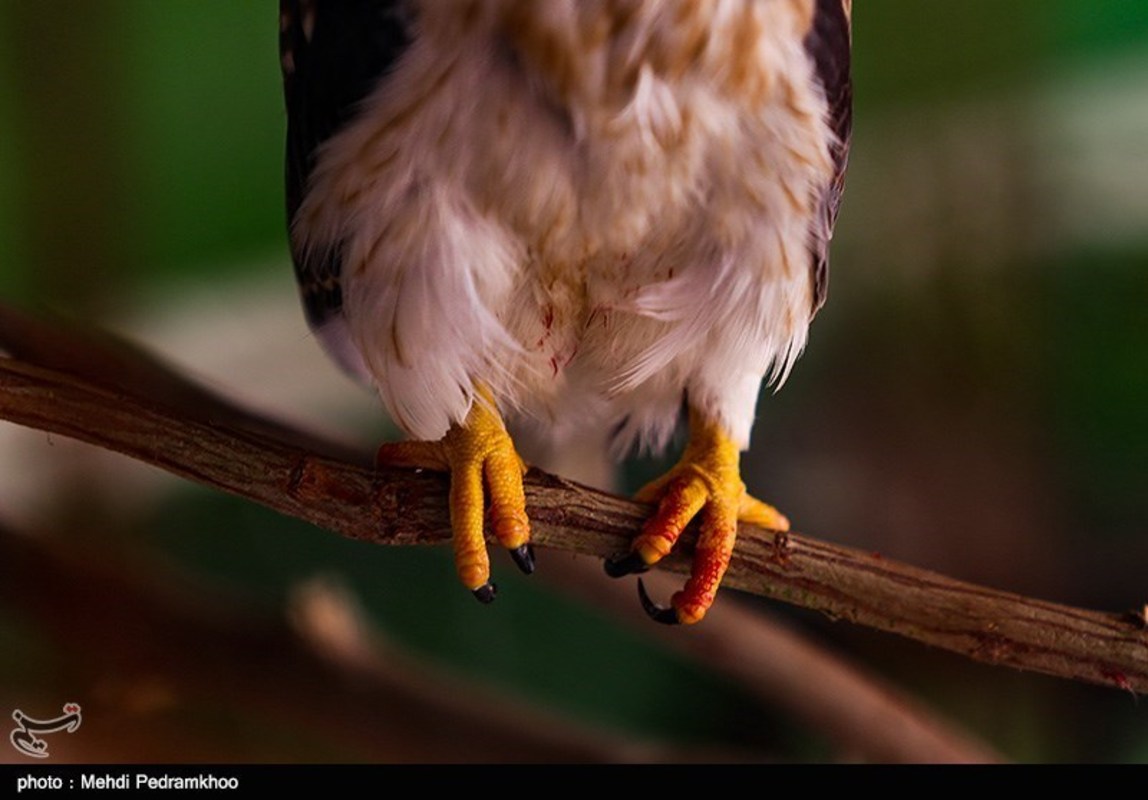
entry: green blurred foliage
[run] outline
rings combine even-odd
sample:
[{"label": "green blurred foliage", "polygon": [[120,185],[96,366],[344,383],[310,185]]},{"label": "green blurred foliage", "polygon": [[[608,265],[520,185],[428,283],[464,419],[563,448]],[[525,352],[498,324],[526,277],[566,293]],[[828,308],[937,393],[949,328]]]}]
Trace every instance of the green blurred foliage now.
[{"label": "green blurred foliage", "polygon": [[[9,154],[0,158],[0,288],[6,296],[26,294],[26,271],[18,267],[25,259],[19,232],[22,224],[21,208],[17,194],[18,187],[23,180],[16,131],[11,124],[0,124],[0,154]],[[16,113],[15,82],[11,60],[0,57],[0,120],[14,120]],[[10,36],[8,15],[0,11],[0,41],[6,41]]]},{"label": "green blurred foliage", "polygon": [[1148,370],[1144,369],[1148,343],[1148,325],[1144,324],[1148,298],[1148,252],[1120,259],[1104,254],[1094,254],[1053,265],[1046,329],[1057,366],[1049,392],[1054,428],[1062,436],[1064,450],[1073,466],[1071,483],[1080,526],[1089,526],[1118,541],[1137,543],[1143,540],[1148,512],[1148,428],[1144,415],[1148,405]]},{"label": "green blurred foliage", "polygon": [[284,216],[282,196],[284,114],[279,90],[278,37],[276,6],[215,0],[207,2],[161,2],[134,0],[125,4],[124,56],[127,79],[119,96],[126,113],[125,150],[131,160],[129,182],[139,193],[129,212],[148,235],[141,246],[143,262],[172,270],[233,269],[236,262],[270,251],[284,253]]},{"label": "green blurred foliage", "polygon": [[11,123],[0,132],[0,210],[0,286],[9,296],[101,306],[118,291],[131,291],[138,282],[185,276],[224,276],[251,257],[285,253],[282,189],[283,112],[279,87],[276,6],[218,0],[155,2],[148,0],[47,0],[41,3],[11,2],[0,4],[0,114]]},{"label": "green blurred foliage", "polygon": [[[855,81],[859,107],[880,109],[884,106],[927,104],[952,101],[971,94],[996,90],[1026,77],[1048,43],[1046,3],[1042,0],[961,0],[957,2],[938,3],[907,0],[877,0],[854,4],[854,40],[870,46],[855,49]],[[865,125],[863,115],[857,124]]]},{"label": "green blurred foliage", "polygon": [[1073,55],[1104,57],[1123,50],[1143,51],[1148,32],[1148,5],[1132,0],[1093,0],[1086,2],[1079,0],[1056,0],[1046,3],[1053,38],[1051,43],[1056,56],[1060,58]]}]

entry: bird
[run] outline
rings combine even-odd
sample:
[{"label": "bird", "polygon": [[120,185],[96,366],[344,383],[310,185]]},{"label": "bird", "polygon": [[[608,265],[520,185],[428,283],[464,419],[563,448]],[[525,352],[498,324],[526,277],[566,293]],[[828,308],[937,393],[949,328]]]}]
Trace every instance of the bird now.
[{"label": "bird", "polygon": [[287,115],[286,196],[290,248],[306,319],[331,358],[376,388],[384,408],[410,439],[381,445],[377,463],[449,471],[452,542],[458,578],[483,603],[495,598],[486,534],[507,550],[524,573],[535,569],[523,483],[525,469],[507,420],[526,420],[560,445],[588,431],[609,431],[611,452],[662,451],[684,421],[689,430],[681,460],[638,494],[655,508],[627,552],[605,562],[613,577],[643,572],[672,552],[695,517],[699,528],[689,577],[665,606],[651,600],[639,578],[641,605],[659,623],[696,624],[711,608],[734,549],[739,521],[787,531],[787,517],[748,493],[740,473],[740,452],[748,447],[760,388],[783,383],[807,341],[810,322],[826,299],[830,242],[842,196],[852,128],[851,0],[280,0],[280,53]]}]

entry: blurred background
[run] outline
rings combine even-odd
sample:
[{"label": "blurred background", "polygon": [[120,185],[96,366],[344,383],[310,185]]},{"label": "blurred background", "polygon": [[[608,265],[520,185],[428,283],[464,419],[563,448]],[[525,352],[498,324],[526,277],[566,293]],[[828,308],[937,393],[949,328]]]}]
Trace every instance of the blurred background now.
[{"label": "blurred background", "polygon": [[[1089,608],[1123,612],[1148,601],[1148,3],[1131,0],[865,0],[854,5],[855,142],[835,246],[829,301],[816,320],[807,351],[782,392],[763,395],[745,474],[751,490],[781,507],[800,531],[981,584]],[[260,761],[705,759],[822,761],[856,758],[825,734],[593,599],[548,585],[546,569],[570,567],[562,554],[540,552],[540,573],[525,581],[496,556],[499,602],[483,609],[455,585],[448,549],[380,548],[348,540],[69,441],[0,422],[0,573],[0,714],[55,715],[67,700],[84,706],[82,732],[52,739],[53,754],[68,760]],[[283,130],[275,4],[218,0],[0,0],[0,300],[96,323],[138,342],[218,392],[260,411],[369,451],[392,432],[369,394],[338,374],[319,353],[302,320],[286,253],[282,191]],[[759,602],[756,611],[822,645],[1013,760],[1148,762],[1148,712],[1131,694],[983,665],[799,610]],[[631,464],[618,486],[632,489],[656,464]],[[3,745],[0,762],[21,758]]]}]

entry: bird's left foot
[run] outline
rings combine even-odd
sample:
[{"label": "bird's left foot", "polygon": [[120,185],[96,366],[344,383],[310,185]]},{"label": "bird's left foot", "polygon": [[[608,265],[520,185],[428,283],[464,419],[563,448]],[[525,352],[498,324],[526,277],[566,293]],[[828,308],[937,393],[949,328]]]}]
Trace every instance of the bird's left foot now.
[{"label": "bird's left foot", "polygon": [[690,576],[682,590],[674,594],[669,607],[661,607],[651,601],[639,580],[639,590],[643,608],[656,622],[692,624],[700,621],[712,604],[731,557],[739,521],[777,530],[789,530],[789,521],[773,507],[749,495],[740,477],[738,448],[721,427],[691,409],[689,442],[680,462],[665,475],[642,488],[635,497],[640,501],[657,503],[657,508],[634,541],[629,555],[606,563],[606,572],[614,577],[644,571],[670,553],[684,530],[694,517],[700,515],[700,529]]}]

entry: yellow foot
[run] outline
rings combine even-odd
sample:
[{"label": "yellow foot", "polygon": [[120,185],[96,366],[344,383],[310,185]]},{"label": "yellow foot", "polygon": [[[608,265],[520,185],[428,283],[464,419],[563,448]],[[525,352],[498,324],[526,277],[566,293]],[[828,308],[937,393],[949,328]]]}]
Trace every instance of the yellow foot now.
[{"label": "yellow foot", "polygon": [[534,561],[522,479],[526,468],[489,397],[484,394],[476,399],[463,424],[453,425],[444,438],[438,442],[419,441],[382,444],[375,459],[380,465],[424,468],[451,473],[451,483],[449,503],[456,568],[463,584],[482,602],[490,602],[495,598],[496,587],[490,580],[490,565],[484,537],[485,500],[488,492],[490,527],[496,539],[509,550],[519,568],[528,574],[534,571]]},{"label": "yellow foot", "polygon": [[644,608],[651,617],[660,622],[693,624],[701,620],[714,601],[717,590],[729,564],[735,543],[738,521],[748,522],[776,530],[789,530],[789,521],[773,507],[750,496],[740,478],[738,449],[723,430],[691,409],[690,416],[690,440],[680,461],[665,475],[644,487],[635,495],[638,500],[657,503],[658,507],[633,542],[629,556],[606,563],[606,572],[615,577],[644,571],[670,553],[684,530],[694,517],[700,515],[700,530],[690,576],[682,590],[674,594],[669,608],[661,608],[650,601],[640,581],[639,590]]}]

